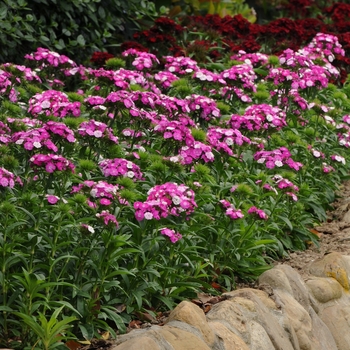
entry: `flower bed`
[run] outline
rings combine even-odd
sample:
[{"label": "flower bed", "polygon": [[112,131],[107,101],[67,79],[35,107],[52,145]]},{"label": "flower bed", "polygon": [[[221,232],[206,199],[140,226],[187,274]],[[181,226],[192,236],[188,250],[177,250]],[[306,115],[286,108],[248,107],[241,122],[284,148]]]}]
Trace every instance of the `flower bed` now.
[{"label": "flower bed", "polygon": [[334,199],[336,189],[349,172],[350,121],[349,84],[339,87],[329,83],[339,78],[339,71],[331,64],[335,55],[343,55],[344,51],[335,36],[319,33],[300,51],[284,50],[279,57],[250,53],[248,57],[243,53],[215,66],[184,57],[160,57],[133,49],[125,51],[121,57],[109,59],[105,68],[96,69],[78,65],[66,57],[44,49],[28,56],[27,67],[4,63],[0,72],[1,91],[0,123],[0,303],[1,345],[21,349],[28,346],[49,349],[62,338],[72,337],[91,339],[108,330],[112,336],[125,331],[125,325],[140,312],[156,313],[163,308],[171,308],[180,300],[193,297],[200,291],[215,293],[233,288],[238,279],[254,279],[271,266],[270,262],[291,250],[304,249],[318,238],[312,232],[313,227],[326,218],[326,210]]}]

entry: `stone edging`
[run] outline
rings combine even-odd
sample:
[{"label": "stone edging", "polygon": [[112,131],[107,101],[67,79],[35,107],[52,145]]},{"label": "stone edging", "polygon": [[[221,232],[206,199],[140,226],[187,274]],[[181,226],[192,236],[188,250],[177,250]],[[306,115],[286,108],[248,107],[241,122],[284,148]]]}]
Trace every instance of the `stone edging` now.
[{"label": "stone edging", "polygon": [[258,289],[245,288],[222,294],[224,300],[212,306],[211,310],[205,315],[200,307],[189,301],[183,301],[171,312],[164,326],[153,326],[146,329],[137,329],[119,337],[111,350],[303,350],[350,350],[350,257],[333,252],[312,263],[309,267],[309,277],[305,282],[296,270],[287,265],[278,265],[259,276]]}]

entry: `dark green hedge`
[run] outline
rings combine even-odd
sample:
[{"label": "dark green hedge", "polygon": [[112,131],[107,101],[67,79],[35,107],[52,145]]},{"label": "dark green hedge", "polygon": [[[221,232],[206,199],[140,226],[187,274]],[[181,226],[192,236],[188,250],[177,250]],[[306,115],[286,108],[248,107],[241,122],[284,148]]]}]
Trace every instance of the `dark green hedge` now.
[{"label": "dark green hedge", "polygon": [[9,62],[21,64],[25,54],[35,51],[37,47],[44,47],[67,55],[77,62],[82,62],[94,51],[108,50],[113,52],[113,48],[124,40],[130,38],[134,29],[138,28],[138,20],[148,15],[155,15],[154,4],[145,0],[22,0],[5,0],[0,2],[0,63]]}]

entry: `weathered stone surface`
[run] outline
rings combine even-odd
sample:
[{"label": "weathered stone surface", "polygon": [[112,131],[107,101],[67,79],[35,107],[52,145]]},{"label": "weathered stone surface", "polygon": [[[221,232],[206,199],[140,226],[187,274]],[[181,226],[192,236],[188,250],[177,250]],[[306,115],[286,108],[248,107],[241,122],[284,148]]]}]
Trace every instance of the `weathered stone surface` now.
[{"label": "weathered stone surface", "polygon": [[[162,327],[156,325],[149,328],[143,329],[136,329],[130,332],[131,333],[124,334],[120,336],[116,339],[116,345],[124,344],[124,342],[126,347],[127,345],[125,344],[133,344],[129,342],[135,341],[133,340],[137,338],[147,337],[152,339],[158,344],[161,349],[162,350],[174,350],[172,346],[162,337],[159,331]],[[120,350],[120,348],[113,348],[110,350]]]},{"label": "weathered stone surface", "polygon": [[275,348],[270,339],[264,328],[257,322],[253,321],[250,322],[251,335],[251,339],[250,350],[271,350],[275,349]]},{"label": "weathered stone surface", "polygon": [[201,339],[189,332],[184,331],[178,328],[173,327],[166,325],[162,327],[161,326],[159,331],[160,335],[170,344],[171,344],[174,350],[211,350],[211,348]]},{"label": "weathered stone surface", "polygon": [[282,270],[286,276],[288,280],[291,287],[292,291],[291,295],[295,298],[297,302],[301,304],[306,310],[308,310],[310,306],[309,297],[309,293],[304,281],[302,279],[299,273],[289,265],[285,265],[281,264],[283,265],[278,265],[276,266],[277,270]]},{"label": "weathered stone surface", "polygon": [[316,300],[322,303],[325,303],[331,300],[341,298],[343,290],[339,282],[331,278],[311,277],[306,283],[307,286]]},{"label": "weathered stone surface", "polygon": [[337,346],[338,350],[350,350],[350,305],[334,305],[328,307],[324,309],[322,313],[321,318],[328,328],[332,334]]},{"label": "weathered stone surface", "polygon": [[186,301],[182,301],[170,314],[168,318],[167,323],[175,320],[184,322],[197,328],[201,333],[206,343],[210,345],[210,346],[214,344],[215,340],[215,336],[208,324],[206,317],[204,313],[198,306],[191,302]]},{"label": "weathered stone surface", "polygon": [[246,327],[249,331],[249,339],[246,340],[242,335],[242,337],[247,344],[251,346],[251,332],[250,325],[247,321],[253,320],[259,323],[264,329],[268,335],[273,345],[276,350],[294,350],[293,345],[295,341],[297,345],[296,336],[294,340],[291,333],[286,331],[281,325],[278,317],[281,313],[277,308],[274,302],[267,302],[268,296],[264,291],[249,288],[245,288],[224,294],[224,296],[234,303],[235,303],[235,297],[244,298],[254,302],[256,311],[255,313],[250,312],[241,308],[243,317],[246,323]]},{"label": "weathered stone surface", "polygon": [[231,331],[220,322],[216,321],[211,321],[213,322],[209,322],[209,325],[221,341],[224,347],[224,350],[250,350],[247,344],[238,335]]},{"label": "weathered stone surface", "polygon": [[332,334],[326,325],[316,313],[313,309],[310,309],[309,312],[312,322],[312,340],[313,348],[317,350],[338,350],[337,346]]},{"label": "weathered stone surface", "polygon": [[292,288],[289,283],[289,281],[283,270],[282,270],[275,267],[273,269],[265,271],[258,279],[258,284],[261,285],[265,285],[263,284],[269,285],[273,289],[277,289],[284,290],[289,293],[291,294],[293,293]]},{"label": "weathered stone surface", "polygon": [[133,338],[128,341],[121,344],[113,348],[113,350],[162,350],[162,349],[152,338],[145,336],[140,336],[142,337],[137,337]]},{"label": "weathered stone surface", "polygon": [[312,323],[311,318],[308,312],[288,293],[284,291],[280,290],[275,290],[276,298],[280,304],[285,318],[288,318],[294,330],[298,340],[299,346],[301,350],[307,350],[312,349],[312,344],[310,339],[312,332]]},{"label": "weathered stone surface", "polygon": [[238,304],[236,304],[228,300],[224,301],[214,305],[207,315],[208,322],[209,321],[225,320],[225,323],[229,329],[233,332],[237,334],[242,338],[245,343],[250,344],[250,330],[247,325],[247,323],[249,316],[246,311],[244,314],[242,307]]},{"label": "weathered stone surface", "polygon": [[350,286],[349,284],[348,271],[348,264],[343,258],[341,254],[337,252],[334,252],[324,256],[322,259],[315,261],[310,265],[309,270],[309,274],[319,277],[331,277],[337,280],[344,289],[348,291]]}]

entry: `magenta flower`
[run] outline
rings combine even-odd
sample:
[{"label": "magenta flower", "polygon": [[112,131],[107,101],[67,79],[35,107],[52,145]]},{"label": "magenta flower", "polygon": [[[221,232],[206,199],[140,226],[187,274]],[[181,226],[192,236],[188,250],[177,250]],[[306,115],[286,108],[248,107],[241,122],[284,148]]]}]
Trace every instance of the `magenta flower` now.
[{"label": "magenta flower", "polygon": [[[5,187],[13,188],[15,184],[15,181],[19,182],[16,178],[15,180],[15,175],[11,172],[2,167],[0,169],[0,186]],[[21,185],[21,182],[20,183]]]},{"label": "magenta flower", "polygon": [[132,48],[122,52],[122,56],[127,57],[131,55],[137,56],[136,57],[132,63],[133,67],[134,65],[137,70],[149,69],[153,67],[153,62],[159,64],[159,61],[155,55],[150,53],[138,51],[138,50]]},{"label": "magenta flower", "polygon": [[80,116],[80,102],[70,102],[67,95],[62,92],[54,90],[47,90],[43,92],[35,94],[29,101],[29,105],[28,112],[34,116],[38,116],[42,114],[47,116],[52,115],[58,117],[64,117],[70,114],[77,117]]},{"label": "magenta flower", "polygon": [[104,176],[108,177],[113,176],[117,177],[119,176],[128,177],[134,180],[141,180],[143,175],[138,166],[132,162],[122,158],[117,158],[113,159],[107,159],[99,162],[99,166]]},{"label": "magenta flower", "polygon": [[160,230],[161,234],[168,237],[172,243],[175,243],[182,238],[182,235],[178,232],[174,232],[176,231],[168,228],[163,228],[161,229]]},{"label": "magenta flower", "polygon": [[172,82],[178,80],[179,78],[174,74],[170,72],[166,71],[160,71],[155,74],[154,75],[154,79],[160,83],[163,88],[168,88],[171,86]]},{"label": "magenta flower", "polygon": [[268,218],[267,214],[261,209],[256,208],[258,207],[253,206],[249,209],[248,210],[248,214],[255,214],[258,218],[263,220],[267,220]]},{"label": "magenta flower", "polygon": [[191,164],[196,161],[198,160],[202,160],[206,163],[209,162],[213,162],[215,159],[214,155],[212,151],[212,147],[198,141],[195,141],[193,145],[194,146],[188,147],[189,146],[184,146],[180,149],[179,156],[183,159],[182,163],[186,165]]},{"label": "magenta flower", "polygon": [[100,200],[100,204],[106,206],[110,205],[112,203],[109,199],[105,198],[103,198]]},{"label": "magenta flower", "polygon": [[232,60],[242,61],[246,64],[257,66],[263,65],[268,63],[268,55],[260,53],[246,53],[245,51],[241,50],[236,54],[233,55],[229,58]]},{"label": "magenta flower", "polygon": [[228,154],[232,156],[234,151],[232,149],[235,144],[240,146],[244,143],[250,144],[251,142],[249,138],[245,136],[243,136],[241,132],[237,129],[228,129],[217,127],[210,127],[207,132],[207,139],[209,143],[212,147],[218,151],[223,151]]},{"label": "magenta flower", "polygon": [[272,128],[279,130],[283,127],[287,125],[286,120],[286,113],[278,107],[273,106],[266,104],[261,104],[259,105],[253,105],[248,107],[245,111],[243,116],[233,114],[228,122],[229,125],[234,129],[239,129],[244,128],[252,131],[255,130],[262,130]]},{"label": "magenta flower", "polygon": [[50,133],[57,135],[71,143],[75,143],[75,138],[73,130],[72,130],[63,123],[59,122],[52,121],[48,121],[44,124],[43,128],[49,132]]},{"label": "magenta flower", "polygon": [[57,203],[60,198],[58,196],[52,195],[47,195],[45,196],[48,202],[48,203],[53,205]]},{"label": "magenta flower", "polygon": [[41,168],[45,168],[45,169],[48,173],[52,173],[55,171],[70,171],[74,173],[75,167],[73,163],[62,156],[58,155],[50,154],[37,154],[30,158],[31,165],[34,167]]},{"label": "magenta flower", "polygon": [[165,69],[168,71],[172,73],[177,73],[181,75],[187,74],[191,74],[199,69],[197,62],[187,57],[182,56],[178,57],[168,56],[164,56],[166,57],[162,57],[166,60]]},{"label": "magenta flower", "polygon": [[195,140],[194,139],[191,133],[191,130],[180,121],[174,121],[162,120],[154,127],[154,131],[158,132],[163,134],[164,139],[173,139],[176,141],[180,142],[184,142],[187,146],[191,146],[193,145]]},{"label": "magenta flower", "polygon": [[220,110],[218,108],[215,100],[208,97],[193,94],[193,95],[186,97],[185,101],[187,102],[187,106],[182,107],[185,113],[188,109],[194,113],[199,116],[199,118],[207,121],[218,118],[221,116]]},{"label": "magenta flower", "polygon": [[61,55],[56,52],[51,51],[45,48],[38,47],[36,52],[30,54],[24,55],[25,59],[34,61],[41,62],[43,67],[50,65],[54,67],[75,67],[77,66],[75,62],[74,62],[66,56],[65,55]]},{"label": "magenta flower", "polygon": [[104,224],[107,225],[110,223],[114,224],[117,228],[119,226],[118,222],[115,216],[109,213],[109,211],[105,210],[100,213],[97,213],[95,217],[103,219]]},{"label": "magenta flower", "polygon": [[224,208],[225,209],[225,215],[226,215],[233,220],[239,219],[244,217],[244,215],[240,209],[236,209],[233,204],[232,204],[228,201],[224,199],[223,199],[219,201]]},{"label": "magenta flower", "polygon": [[138,221],[145,219],[147,220],[165,218],[170,215],[179,216],[183,213],[188,216],[192,213],[197,205],[195,201],[195,192],[185,185],[179,185],[169,182],[162,185],[156,185],[148,191],[148,196],[145,202],[138,202],[140,201],[134,202],[135,216]]},{"label": "magenta flower", "polygon": [[18,145],[22,145],[27,150],[39,149],[44,147],[51,151],[55,152],[59,151],[57,147],[50,139],[50,135],[46,129],[43,127],[41,128],[30,129],[26,131],[20,131],[13,134],[12,139],[13,142]]},{"label": "magenta flower", "polygon": [[282,167],[283,165],[287,165],[291,168],[297,171],[304,165],[299,162],[295,162],[291,157],[290,151],[285,147],[279,147],[281,148],[271,151],[259,151],[254,154],[254,158],[257,162],[261,164],[265,164],[268,169],[272,169],[275,167]]},{"label": "magenta flower", "polygon": [[125,204],[123,205],[129,204],[119,196],[119,186],[117,185],[110,184],[106,182],[101,180],[97,182],[91,180],[87,180],[82,183],[76,186],[72,186],[72,190],[71,193],[83,193],[90,196],[88,199],[88,205],[91,207],[96,208],[96,203],[95,201],[99,200],[99,204],[107,206],[110,205],[114,200],[118,199],[120,204]]},{"label": "magenta flower", "polygon": [[91,119],[91,120],[81,123],[78,129],[78,134],[84,137],[92,137],[100,139],[107,139],[117,144],[118,142],[118,137],[114,136],[113,131],[112,129],[108,127],[105,123],[99,122]]},{"label": "magenta flower", "polygon": [[335,171],[335,169],[331,166],[325,163],[323,163],[322,166],[322,171],[325,173],[329,173]]}]

